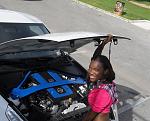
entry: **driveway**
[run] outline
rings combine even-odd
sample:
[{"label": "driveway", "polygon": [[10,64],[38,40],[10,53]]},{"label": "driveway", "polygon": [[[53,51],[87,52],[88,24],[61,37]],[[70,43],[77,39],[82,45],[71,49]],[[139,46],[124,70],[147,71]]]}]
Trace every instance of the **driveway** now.
[{"label": "driveway", "polygon": [[[127,21],[122,20],[99,11],[77,3],[71,0],[45,0],[39,1],[11,0],[0,0],[0,8],[15,10],[28,13],[38,17],[47,24],[51,32],[59,32],[82,31],[88,31],[99,32],[112,33],[129,37],[133,40],[129,41],[120,40],[118,46],[112,46],[112,50],[111,61],[113,65],[114,69],[116,73],[116,81],[118,85],[120,98],[119,108],[120,114],[120,121],[150,121],[149,113],[145,113],[145,111],[150,112],[149,106],[150,102],[149,98],[150,90],[150,61],[149,63],[150,57],[150,31],[136,26]],[[95,48],[92,43],[85,46],[77,51],[71,55],[79,61],[80,61],[82,65],[86,68],[88,68],[88,64]],[[108,46],[104,49],[104,54],[108,55]]]}]

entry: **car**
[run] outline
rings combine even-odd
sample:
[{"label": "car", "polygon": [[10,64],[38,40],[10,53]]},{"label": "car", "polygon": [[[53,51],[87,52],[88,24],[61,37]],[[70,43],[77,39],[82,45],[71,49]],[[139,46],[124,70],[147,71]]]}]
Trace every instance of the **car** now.
[{"label": "car", "polygon": [[2,42],[15,39],[27,37],[36,36],[45,34],[49,34],[50,32],[43,22],[37,18],[31,15],[24,13],[15,11],[0,9],[0,38],[0,42]]},{"label": "car", "polygon": [[[80,121],[82,117],[89,109],[87,102],[87,83],[86,79],[87,75],[87,70],[81,66],[78,62],[69,55],[71,53],[77,51],[78,48],[88,43],[95,42],[95,45],[99,44],[108,35],[103,34],[88,32],[68,32],[64,33],[54,33],[43,35],[12,40],[7,41],[0,44],[0,109],[0,116],[2,121],[62,121],[66,120],[67,121],[71,120]],[[111,115],[111,121],[118,121],[117,110],[114,105]],[[115,45],[119,41],[116,39],[128,39],[128,38],[113,35],[113,41]]]}]

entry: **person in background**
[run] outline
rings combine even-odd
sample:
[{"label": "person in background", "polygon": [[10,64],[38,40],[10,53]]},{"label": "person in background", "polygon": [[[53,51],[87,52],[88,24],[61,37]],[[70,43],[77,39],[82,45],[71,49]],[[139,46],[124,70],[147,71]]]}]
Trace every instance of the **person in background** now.
[{"label": "person in background", "polygon": [[88,97],[88,101],[89,105],[91,108],[90,110],[83,119],[82,121],[109,121],[109,115],[111,108],[112,105],[117,102],[117,96],[115,83],[113,82],[115,78],[115,74],[113,70],[112,66],[109,60],[106,56],[102,55],[101,54],[104,47],[107,43],[112,42],[112,37],[114,37],[110,34],[108,34],[108,37],[101,42],[95,51],[92,58],[91,57],[91,61],[89,65],[88,74],[88,90],[89,88]]}]

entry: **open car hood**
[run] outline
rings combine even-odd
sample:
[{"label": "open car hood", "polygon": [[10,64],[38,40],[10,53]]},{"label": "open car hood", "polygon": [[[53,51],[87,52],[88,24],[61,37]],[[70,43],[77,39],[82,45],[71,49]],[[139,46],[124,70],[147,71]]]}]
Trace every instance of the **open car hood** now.
[{"label": "open car hood", "polygon": [[[67,32],[65,33],[55,33],[43,35],[31,37],[24,38],[13,40],[8,41],[1,43],[0,44],[0,55],[2,55],[6,53],[11,53],[27,51],[34,50],[40,50],[47,49],[54,50],[58,50],[58,49],[66,51],[70,53],[76,51],[76,49],[81,47],[84,45],[94,41],[100,42],[103,39],[107,37],[107,34],[101,34],[89,32]],[[130,39],[125,37],[113,35],[113,38],[114,40],[119,39],[126,39],[130,40]]]}]

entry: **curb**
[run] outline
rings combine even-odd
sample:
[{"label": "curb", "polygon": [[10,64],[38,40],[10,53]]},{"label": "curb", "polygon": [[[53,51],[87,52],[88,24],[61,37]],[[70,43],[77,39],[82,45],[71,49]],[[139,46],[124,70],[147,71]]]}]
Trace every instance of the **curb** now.
[{"label": "curb", "polygon": [[120,16],[118,16],[112,13],[99,8],[88,4],[80,1],[78,0],[72,0],[76,3],[82,5],[95,10],[103,13],[111,16],[119,19],[131,24],[138,27],[143,29],[146,30],[150,30],[150,21],[148,20],[131,20],[124,18]]},{"label": "curb", "polygon": [[84,6],[86,6],[93,9],[104,13],[111,16],[122,20],[126,22],[131,23],[133,21],[128,19],[127,19],[120,16],[118,16],[114,14],[99,8],[88,4],[80,1],[78,0],[72,0],[75,2]]},{"label": "curb", "polygon": [[132,20],[131,22],[135,23],[136,22],[150,22],[149,20]]}]

